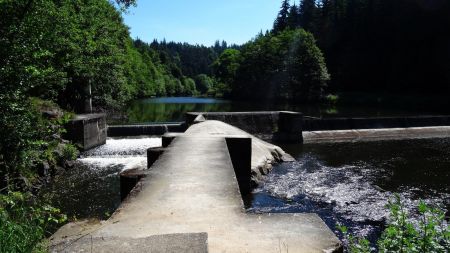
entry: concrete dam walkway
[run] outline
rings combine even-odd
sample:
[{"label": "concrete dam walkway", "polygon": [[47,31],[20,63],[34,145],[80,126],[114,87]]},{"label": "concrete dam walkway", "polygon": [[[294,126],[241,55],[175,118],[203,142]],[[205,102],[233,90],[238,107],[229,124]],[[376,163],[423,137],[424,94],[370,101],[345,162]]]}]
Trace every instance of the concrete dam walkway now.
[{"label": "concrete dam walkway", "polygon": [[[281,149],[251,136],[239,129],[218,121],[206,121],[192,126],[184,133],[175,138],[158,160],[145,172],[145,176],[109,220],[102,222],[82,222],[69,224],[61,228],[51,239],[52,252],[254,252],[258,253],[269,252],[334,252],[340,249],[340,242],[332,232],[316,214],[250,214],[245,211],[237,176],[235,172],[232,149],[240,150],[241,140],[251,140],[251,166],[253,170],[264,167],[267,163],[281,159],[285,154]],[[231,149],[228,140],[238,140]]]}]

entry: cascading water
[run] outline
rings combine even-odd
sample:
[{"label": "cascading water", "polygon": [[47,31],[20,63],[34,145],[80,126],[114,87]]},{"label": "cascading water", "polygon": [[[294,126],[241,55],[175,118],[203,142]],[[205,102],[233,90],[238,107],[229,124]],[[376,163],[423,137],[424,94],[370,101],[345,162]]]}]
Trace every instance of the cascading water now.
[{"label": "cascading water", "polygon": [[311,212],[318,213],[333,231],[338,223],[345,225],[354,233],[364,236],[368,236],[371,241],[375,242],[383,228],[388,217],[389,211],[386,207],[389,200],[393,198],[394,192],[399,193],[403,203],[413,218],[417,212],[416,208],[420,199],[429,204],[436,205],[448,210],[450,202],[450,190],[448,184],[450,177],[450,140],[419,140],[411,141],[315,145],[306,146],[296,155],[297,162],[283,164],[276,166],[265,182],[254,191],[252,204],[248,211],[253,212]]},{"label": "cascading water", "polygon": [[76,162],[74,167],[57,176],[49,188],[44,190],[47,199],[50,199],[53,205],[60,208],[62,212],[69,215],[69,217],[84,218],[91,218],[93,217],[106,218],[117,208],[120,203],[120,188],[119,173],[122,171],[135,168],[146,168],[147,164],[146,152],[148,148],[161,146],[161,138],[157,137],[152,138],[148,137],[140,138],[126,138],[118,139],[108,138],[106,144],[83,153]]}]

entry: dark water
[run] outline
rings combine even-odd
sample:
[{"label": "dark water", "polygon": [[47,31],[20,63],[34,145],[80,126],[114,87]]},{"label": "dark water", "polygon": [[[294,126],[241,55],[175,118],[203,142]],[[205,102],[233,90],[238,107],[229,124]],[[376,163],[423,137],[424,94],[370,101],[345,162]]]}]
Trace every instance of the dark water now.
[{"label": "dark water", "polygon": [[286,146],[282,147],[296,157],[297,162],[283,164],[276,166],[265,182],[254,191],[254,197],[250,211],[255,212],[286,212],[290,213],[305,212],[314,212],[319,214],[331,229],[337,232],[335,228],[338,223],[346,225],[353,232],[359,235],[368,236],[372,243],[376,241],[384,227],[389,212],[385,206],[394,193],[399,193],[404,204],[412,215],[416,215],[416,208],[419,200],[423,199],[426,203],[439,206],[448,210],[450,206],[450,139],[436,139],[430,140],[391,141],[364,143],[300,145]]},{"label": "dark water", "polygon": [[119,173],[124,170],[142,167],[146,168],[147,163],[146,150],[151,147],[161,146],[161,138],[155,138],[144,137],[138,138],[108,139],[106,144],[100,147],[96,148],[84,153],[76,162],[74,168],[68,170],[61,174],[57,175],[51,185],[43,191],[44,196],[56,207],[61,209],[62,213],[66,214],[70,218],[97,218],[104,219],[114,212],[120,204],[120,186]]},{"label": "dark water", "polygon": [[134,123],[163,122],[177,122],[184,121],[184,114],[187,112],[209,112],[213,111],[220,112],[249,111],[289,110],[303,112],[306,116],[323,117],[336,117],[341,116],[346,117],[369,116],[399,116],[425,114],[443,114],[442,110],[431,109],[424,107],[414,107],[394,106],[385,107],[383,106],[338,106],[316,105],[300,105],[262,101],[234,101],[210,98],[172,97],[165,97],[161,98],[153,98],[138,100],[134,101],[124,109],[126,117],[126,119],[109,120],[111,124]]}]

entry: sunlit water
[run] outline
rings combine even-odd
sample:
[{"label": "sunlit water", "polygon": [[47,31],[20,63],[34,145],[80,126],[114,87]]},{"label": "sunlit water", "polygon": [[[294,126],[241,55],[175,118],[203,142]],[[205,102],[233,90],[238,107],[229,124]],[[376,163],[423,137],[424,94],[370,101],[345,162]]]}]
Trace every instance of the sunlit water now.
[{"label": "sunlit water", "polygon": [[395,192],[400,194],[403,203],[413,217],[417,214],[416,208],[421,198],[428,204],[436,205],[448,210],[450,203],[450,140],[425,140],[366,143],[307,145],[300,147],[284,147],[289,151],[297,156],[297,162],[283,164],[276,167],[264,183],[254,191],[250,212],[279,212],[284,213],[311,212],[318,213],[333,231],[338,223],[348,226],[352,232],[364,236],[368,236],[372,242],[376,241],[384,227],[389,213],[386,206]]},{"label": "sunlit water", "polygon": [[[288,152],[297,158],[296,162],[277,165],[264,181],[254,192],[249,212],[317,213],[334,232],[337,223],[344,224],[354,233],[367,236],[374,242],[384,227],[388,213],[386,205],[394,192],[398,192],[410,213],[415,214],[419,199],[423,199],[428,203],[449,209],[450,200],[450,140],[446,139],[432,140],[390,141],[386,142],[281,146]],[[105,145],[83,153],[74,167],[56,177],[53,184],[43,192],[50,198],[53,205],[58,207],[70,217],[85,218],[93,217],[106,218],[120,205],[120,184],[118,174],[124,170],[146,166],[146,150],[151,147],[161,146],[161,138],[144,138],[108,139]]]},{"label": "sunlit water", "polygon": [[106,218],[120,205],[120,186],[119,173],[122,171],[135,168],[146,168],[147,163],[146,150],[151,147],[157,147],[161,146],[161,138],[154,138],[145,137],[141,138],[108,139],[106,144],[81,154],[74,167],[61,174],[57,175],[50,187],[44,190],[44,194],[49,198],[53,205],[60,208],[63,213],[67,214],[70,218],[74,217],[79,218],[91,218],[93,217]]}]

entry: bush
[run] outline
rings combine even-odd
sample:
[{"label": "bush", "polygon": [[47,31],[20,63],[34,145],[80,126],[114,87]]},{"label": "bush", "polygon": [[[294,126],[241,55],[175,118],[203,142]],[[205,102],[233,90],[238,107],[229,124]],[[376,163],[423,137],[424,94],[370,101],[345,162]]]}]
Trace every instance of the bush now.
[{"label": "bush", "polygon": [[62,158],[66,161],[71,161],[75,160],[78,156],[79,152],[78,150],[74,145],[70,144],[65,144],[62,151],[63,151],[63,156]]},{"label": "bush", "polygon": [[[390,214],[388,226],[383,232],[377,243],[380,252],[440,252],[445,253],[450,247],[450,231],[448,225],[445,220],[445,214],[441,209],[430,207],[421,201],[418,207],[420,216],[417,224],[411,223],[408,213],[402,204],[399,195],[395,195],[394,199],[389,202],[388,206],[390,210]],[[348,234],[347,228],[343,226],[338,226],[348,243],[347,248],[348,252],[353,253],[360,253],[373,252],[374,250],[370,248],[370,242],[365,238],[357,238]]]},{"label": "bush", "polygon": [[40,205],[36,203],[32,195],[28,193],[26,194],[18,192],[10,192],[4,195],[0,195],[0,253],[7,252],[30,252],[37,249],[36,248],[41,241],[47,234],[47,230],[51,225],[65,222],[66,218],[64,215],[61,215],[59,210],[47,205]]},{"label": "bush", "polygon": [[325,100],[328,104],[332,105],[336,105],[339,100],[339,95],[329,94],[326,97],[325,95]]}]

